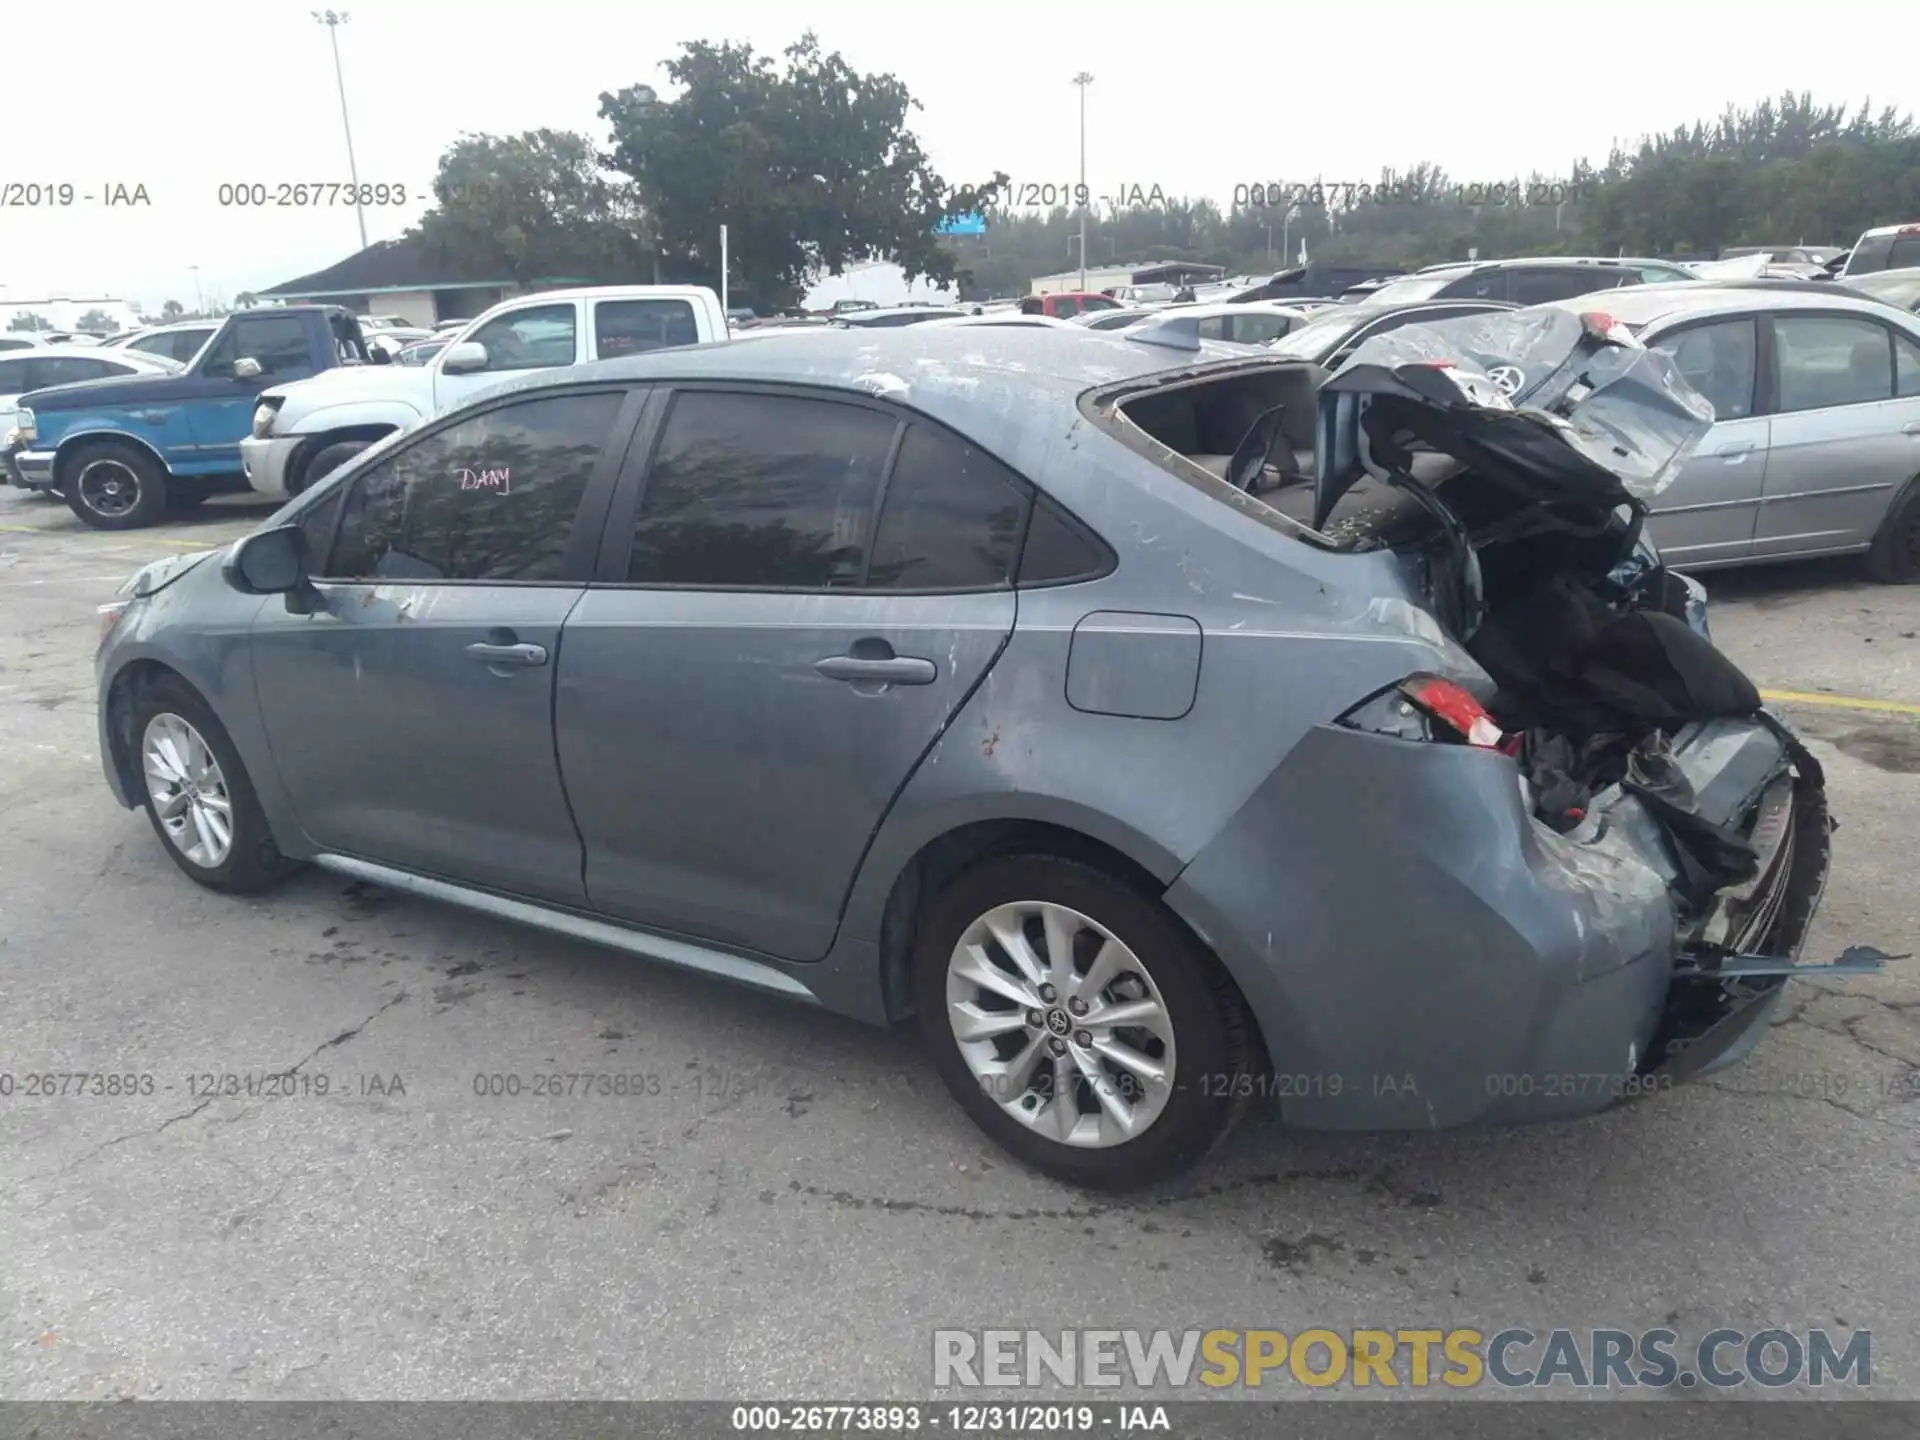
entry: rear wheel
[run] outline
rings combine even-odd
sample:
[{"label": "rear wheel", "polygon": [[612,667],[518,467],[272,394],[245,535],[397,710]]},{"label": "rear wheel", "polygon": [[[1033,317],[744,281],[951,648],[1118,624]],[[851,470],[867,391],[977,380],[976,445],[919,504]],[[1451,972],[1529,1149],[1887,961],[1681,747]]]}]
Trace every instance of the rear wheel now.
[{"label": "rear wheel", "polygon": [[996,1142],[1033,1167],[1069,1183],[1111,1189],[1152,1183],[1182,1171],[1224,1138],[1243,1108],[1254,1057],[1253,1028],[1238,992],[1210,954],[1158,901],[1099,869],[1061,856],[1033,852],[989,859],[958,877],[935,902],[921,927],[914,959],[919,1021],[937,1068],[962,1107]]},{"label": "rear wheel", "polygon": [[1867,569],[1871,578],[1884,583],[1920,583],[1920,483],[1910,487],[1884,519],[1867,558]]},{"label": "rear wheel", "polygon": [[124,442],[107,441],[86,445],[76,452],[65,466],[63,489],[71,510],[91,528],[106,530],[141,528],[157,522],[169,503],[166,471],[151,454]]},{"label": "rear wheel", "polygon": [[196,882],[219,891],[249,893],[267,888],[297,867],[280,853],[247,772],[227,733],[197,693],[179,680],[162,680],[148,687],[137,704],[133,732],[147,815],[172,860]]}]

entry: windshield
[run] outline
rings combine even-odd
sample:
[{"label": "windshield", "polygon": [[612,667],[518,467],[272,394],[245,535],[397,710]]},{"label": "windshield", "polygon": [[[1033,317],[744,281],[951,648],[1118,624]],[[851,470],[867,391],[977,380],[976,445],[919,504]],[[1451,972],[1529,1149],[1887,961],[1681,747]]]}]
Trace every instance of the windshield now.
[{"label": "windshield", "polygon": [[1367,297],[1370,302],[1383,303],[1400,303],[1434,298],[1449,284],[1460,278],[1464,272],[1451,272],[1428,276],[1415,276],[1393,281],[1371,292]]}]

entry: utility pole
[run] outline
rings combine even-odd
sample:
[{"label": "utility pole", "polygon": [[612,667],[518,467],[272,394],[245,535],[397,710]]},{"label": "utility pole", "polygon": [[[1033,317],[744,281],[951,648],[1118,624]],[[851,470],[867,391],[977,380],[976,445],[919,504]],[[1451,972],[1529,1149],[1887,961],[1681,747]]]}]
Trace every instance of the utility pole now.
[{"label": "utility pole", "polygon": [[337,37],[338,26],[348,22],[348,12],[328,10],[311,12],[315,20],[328,28],[332,50],[346,142],[350,181],[353,187],[360,242],[363,251],[368,245],[363,205],[361,200]]},{"label": "utility pole", "polygon": [[1086,289],[1086,217],[1088,196],[1086,189],[1086,90],[1095,77],[1089,72],[1082,71],[1072,78],[1079,91],[1079,181],[1081,201],[1079,223],[1079,289],[1083,294]]}]

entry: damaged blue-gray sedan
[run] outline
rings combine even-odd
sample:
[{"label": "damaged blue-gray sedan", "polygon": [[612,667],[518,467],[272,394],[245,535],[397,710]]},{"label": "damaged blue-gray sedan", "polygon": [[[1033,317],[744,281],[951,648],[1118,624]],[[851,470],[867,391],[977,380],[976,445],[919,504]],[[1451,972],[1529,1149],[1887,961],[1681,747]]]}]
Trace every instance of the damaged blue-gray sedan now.
[{"label": "damaged blue-gray sedan", "polygon": [[1638,532],[1647,507],[1712,421],[1667,362],[1600,318],[1547,309],[1402,330],[1365,344],[1339,373],[1144,328],[1113,334],[935,326],[794,334],[555,371],[504,388],[343,466],[213,563],[149,566],[103,614],[99,715],[107,781],[190,877],[217,890],[258,891],[303,862],[885,1024],[916,1017],[931,1061],[969,1116],[1023,1161],[1077,1184],[1141,1184],[1191,1164],[1257,1099],[1306,1128],[1420,1128],[1584,1115],[1742,1055],[1796,961],[1828,870],[1830,821],[1819,767],[1707,637],[1699,587],[1666,572]]}]

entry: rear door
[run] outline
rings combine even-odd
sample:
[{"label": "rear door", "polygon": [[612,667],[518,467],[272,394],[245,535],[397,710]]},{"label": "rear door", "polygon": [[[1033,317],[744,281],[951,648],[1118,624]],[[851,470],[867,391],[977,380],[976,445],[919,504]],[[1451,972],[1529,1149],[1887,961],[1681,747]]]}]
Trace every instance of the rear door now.
[{"label": "rear door", "polygon": [[566,623],[556,704],[560,762],[586,851],[586,889],[594,909],[662,931],[789,960],[817,960],[832,944],[842,901],[866,846],[893,798],[1000,652],[1015,622],[1011,581],[1032,495],[1023,481],[950,432],[841,391],[699,386],[657,400],[609,520],[599,579]]},{"label": "rear door", "polygon": [[254,619],[250,650],[261,711],[275,761],[307,837],[317,848],[535,899],[582,904],[581,847],[569,813],[554,750],[553,691],[562,622],[584,593],[623,444],[642,402],[618,387],[517,396],[419,432],[343,479],[305,520],[319,601],[309,614],[269,600]]},{"label": "rear door", "polygon": [[1647,337],[1646,344],[1671,356],[1682,376],[1714,406],[1716,422],[1674,482],[1654,500],[1648,531],[1665,559],[1675,565],[1726,563],[1750,558],[1770,460],[1772,422],[1762,412],[1758,320],[1746,316],[1680,325]]},{"label": "rear door", "polygon": [[1869,544],[1893,497],[1920,469],[1920,345],[1864,314],[1779,314],[1772,318],[1775,411],[1764,498],[1755,539],[1755,556],[1818,552]]}]

